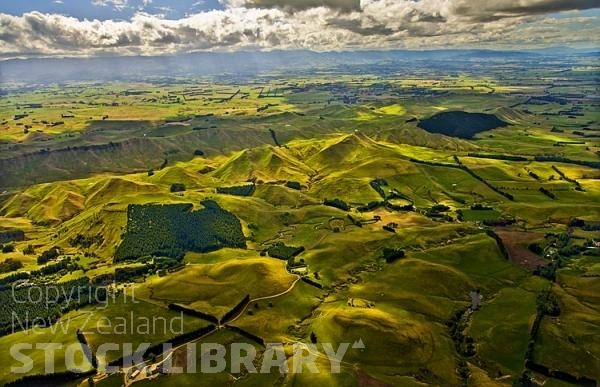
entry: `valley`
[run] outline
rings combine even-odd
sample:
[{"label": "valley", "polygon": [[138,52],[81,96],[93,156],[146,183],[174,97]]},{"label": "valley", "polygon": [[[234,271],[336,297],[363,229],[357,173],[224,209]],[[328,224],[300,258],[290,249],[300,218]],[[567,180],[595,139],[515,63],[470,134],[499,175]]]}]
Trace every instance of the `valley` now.
[{"label": "valley", "polygon": [[[108,82],[84,80],[33,84],[7,82],[0,97],[0,299],[36,325],[37,335],[16,324],[8,307],[0,318],[2,349],[23,342],[32,367],[23,375],[9,370],[24,364],[1,350],[0,385],[36,385],[49,377],[37,343],[62,343],[53,356],[64,360],[68,344],[89,345],[93,354],[76,358],[74,369],[55,368],[55,385],[248,385],[414,386],[433,385],[511,386],[532,381],[544,386],[595,385],[600,379],[600,122],[597,56],[495,58],[483,55],[409,66],[408,60],[325,66],[316,71],[297,69],[264,71],[251,77],[212,77],[208,76],[146,77]],[[280,373],[274,366],[269,374],[233,368],[230,360],[220,373],[172,373],[163,365],[190,367],[186,343],[218,343],[230,349],[234,343],[248,342],[262,358],[269,355],[268,343],[282,343],[286,361],[292,369],[294,343],[316,344],[318,373]],[[78,281],[107,293],[101,298],[70,305],[64,298],[50,310],[15,302],[14,293],[63,284],[68,288]],[[104,321],[130,317],[181,319],[181,330],[167,332],[159,319],[156,332],[106,330]],[[105,343],[151,343],[143,356],[148,368],[135,376],[118,349],[100,357],[98,349]],[[365,348],[348,348],[336,374],[322,344],[359,343]],[[480,306],[472,308],[472,291],[482,295]],[[163,342],[173,342],[173,351],[162,351]],[[117,365],[116,373],[105,372],[105,365]],[[196,360],[200,369],[204,354],[198,349]]]}]

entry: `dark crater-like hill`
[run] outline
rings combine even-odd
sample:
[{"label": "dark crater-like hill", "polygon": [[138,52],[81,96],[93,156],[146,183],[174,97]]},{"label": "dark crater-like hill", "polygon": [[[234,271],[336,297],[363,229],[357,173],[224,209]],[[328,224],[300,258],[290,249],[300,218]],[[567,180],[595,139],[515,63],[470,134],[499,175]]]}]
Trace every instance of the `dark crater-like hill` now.
[{"label": "dark crater-like hill", "polygon": [[443,134],[449,136],[467,139],[472,139],[475,134],[500,127],[504,127],[509,124],[501,120],[492,114],[480,113],[472,113],[460,111],[449,111],[436,114],[429,118],[420,121],[417,126],[429,132]]}]

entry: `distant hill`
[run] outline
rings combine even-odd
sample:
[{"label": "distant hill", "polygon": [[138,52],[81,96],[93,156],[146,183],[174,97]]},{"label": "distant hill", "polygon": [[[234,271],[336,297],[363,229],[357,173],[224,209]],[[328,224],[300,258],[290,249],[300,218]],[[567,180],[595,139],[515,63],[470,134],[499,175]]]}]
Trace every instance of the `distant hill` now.
[{"label": "distant hill", "polygon": [[226,53],[204,52],[170,56],[132,56],[81,58],[47,58],[9,59],[0,62],[0,77],[4,82],[11,81],[43,83],[63,82],[69,80],[92,80],[96,81],[115,80],[134,80],[149,77],[164,77],[163,82],[178,76],[207,75],[217,76],[223,75],[231,79],[232,75],[239,77],[247,77],[262,73],[284,69],[288,71],[309,68],[317,68],[322,65],[333,66],[363,65],[384,62],[471,60],[539,59],[540,55],[567,55],[582,54],[594,56],[594,52],[564,48],[555,48],[543,50],[506,51],[492,50],[413,50],[322,52],[302,50],[288,51],[252,52],[245,51]]}]

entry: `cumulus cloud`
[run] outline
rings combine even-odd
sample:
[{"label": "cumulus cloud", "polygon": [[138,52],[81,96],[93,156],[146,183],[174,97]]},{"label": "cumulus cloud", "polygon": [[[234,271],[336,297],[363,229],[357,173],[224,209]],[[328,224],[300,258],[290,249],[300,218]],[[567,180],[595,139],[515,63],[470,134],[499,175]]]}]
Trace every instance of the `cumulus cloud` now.
[{"label": "cumulus cloud", "polygon": [[452,6],[452,11],[458,14],[467,16],[474,19],[483,21],[510,17],[532,15],[571,10],[582,10],[600,7],[600,2],[597,0],[570,0],[566,1],[562,0],[501,0],[482,2],[476,2],[469,0],[456,0]]},{"label": "cumulus cloud", "polygon": [[[0,14],[0,51],[6,56],[57,55],[82,56],[108,53],[149,55],[207,50],[265,49],[300,49],[327,50],[396,48],[488,47],[536,46],[558,44],[581,44],[600,34],[599,17],[581,17],[576,13],[563,18],[547,17],[544,13],[591,8],[597,1],[587,0],[499,0],[475,6],[468,0],[327,0],[323,1],[303,0],[223,0],[225,9],[199,12],[177,20],[167,20],[164,16],[137,13],[129,21],[97,20],[82,20],[62,15],[31,12],[18,16]],[[115,7],[127,7],[127,0],[93,0],[99,4]]]}]

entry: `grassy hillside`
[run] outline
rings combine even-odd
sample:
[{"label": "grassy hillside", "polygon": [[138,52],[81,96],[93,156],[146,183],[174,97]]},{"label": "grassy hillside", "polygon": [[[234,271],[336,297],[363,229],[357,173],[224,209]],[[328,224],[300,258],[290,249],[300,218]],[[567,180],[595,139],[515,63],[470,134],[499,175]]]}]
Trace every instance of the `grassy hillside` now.
[{"label": "grassy hillside", "polygon": [[[105,343],[184,341],[221,343],[250,342],[263,357],[266,342],[285,342],[286,361],[292,366],[293,342],[317,344],[319,374],[250,374],[228,370],[217,374],[180,374],[130,377],[130,371],[94,375],[95,385],[263,385],[402,386],[445,385],[506,386],[530,374],[539,385],[562,386],[568,377],[600,380],[599,367],[598,249],[600,216],[597,117],[589,98],[566,85],[564,78],[593,94],[589,71],[556,73],[537,69],[512,70],[509,63],[501,73],[483,75],[479,66],[439,76],[424,70],[409,76],[386,64],[379,73],[329,74],[268,75],[252,80],[179,79],[105,85],[71,85],[81,103],[60,87],[52,86],[35,91],[12,89],[0,98],[0,232],[4,232],[0,256],[0,287],[47,285],[88,277],[94,282],[114,282],[110,292],[134,294],[139,303],[117,302],[96,310],[97,304],[59,313],[61,320],[43,331],[54,343],[77,343],[77,332],[87,311],[93,311],[88,341],[94,349]],[[206,336],[183,337],[167,332],[99,335],[98,321],[132,317],[180,318],[170,303],[188,308],[182,318],[185,333],[202,333]],[[366,347],[348,349],[338,374],[332,373],[322,345],[360,342]],[[46,339],[18,332],[0,337],[2,349],[19,342],[34,344]],[[188,354],[183,346],[171,354],[156,350],[149,362],[159,362],[170,356],[181,365]],[[32,352],[33,374],[43,374],[42,352]],[[73,323],[65,333],[47,334],[66,320]],[[440,122],[430,132],[420,128],[430,116]],[[0,373],[0,384],[16,379],[7,369]],[[43,99],[42,107],[20,108],[39,98]],[[15,365],[8,351],[2,351],[6,365]],[[470,310],[475,293],[481,295],[478,307]],[[55,352],[59,362],[65,357],[64,350]],[[81,358],[81,369],[92,367]]]}]

